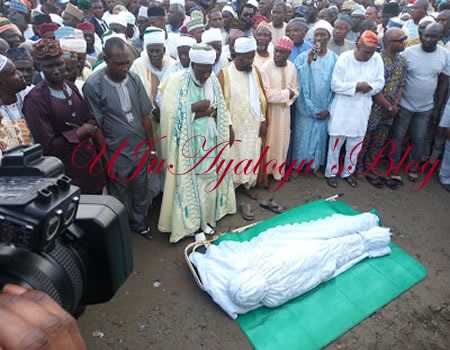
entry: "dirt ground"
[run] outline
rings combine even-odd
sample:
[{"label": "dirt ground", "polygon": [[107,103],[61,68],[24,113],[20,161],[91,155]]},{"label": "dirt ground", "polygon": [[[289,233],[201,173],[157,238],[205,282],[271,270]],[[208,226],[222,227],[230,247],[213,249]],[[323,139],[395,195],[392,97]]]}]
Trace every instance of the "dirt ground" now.
[{"label": "dirt ground", "polygon": [[[343,193],[341,200],[362,211],[377,208],[384,226],[390,227],[393,233],[392,240],[422,263],[428,269],[428,277],[329,345],[325,349],[450,349],[450,213],[449,194],[439,184],[435,175],[420,192],[411,193],[409,181],[395,191],[387,188],[377,189],[362,181],[355,190],[343,181],[338,181],[338,189],[333,189],[313,175],[302,175],[297,179],[285,184],[279,191],[272,193],[262,189],[258,191],[260,199],[274,198],[277,202],[288,208],[295,207],[314,197],[326,198],[337,193]],[[251,345],[236,323],[225,314],[196,284],[184,260],[184,249],[193,239],[187,238],[175,245],[169,243],[168,234],[156,233],[151,242],[139,237],[133,237],[134,261],[134,272],[109,304],[90,306],[78,321],[88,349],[252,349]],[[238,214],[223,218],[218,225],[218,232],[224,232],[249,224]],[[238,203],[242,201],[251,202],[257,221],[276,215],[260,207],[258,201],[252,201],[238,195]],[[155,232],[158,214],[157,208],[148,219]],[[273,332],[283,332],[274,328]]]}]

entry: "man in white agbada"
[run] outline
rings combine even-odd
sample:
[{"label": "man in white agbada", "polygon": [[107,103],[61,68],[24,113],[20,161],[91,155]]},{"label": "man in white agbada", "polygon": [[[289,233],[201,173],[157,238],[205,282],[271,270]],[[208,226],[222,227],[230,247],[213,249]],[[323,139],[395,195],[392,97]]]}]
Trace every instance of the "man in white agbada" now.
[{"label": "man in white agbada", "polygon": [[222,45],[222,33],[220,29],[216,28],[213,28],[206,31],[202,34],[202,43],[207,44],[211,46],[215,49],[216,53],[216,59],[213,66],[213,71],[217,76],[219,73],[226,64],[228,64],[228,60],[226,52],[222,50],[223,46]]},{"label": "man in white agbada", "polygon": [[333,188],[337,187],[336,176],[339,172],[339,156],[342,145],[346,142],[346,152],[341,176],[351,187],[356,187],[357,182],[353,175],[357,164],[357,156],[361,149],[363,140],[367,129],[368,120],[372,104],[372,97],[384,88],[384,66],[381,56],[375,51],[378,46],[378,40],[377,35],[370,31],[365,31],[361,36],[355,50],[345,52],[340,55],[336,63],[333,73],[331,87],[335,94],[330,111],[330,122],[328,127],[329,139],[327,162],[325,172],[326,182]]},{"label": "man in white agbada", "polygon": [[165,183],[158,228],[161,232],[171,232],[170,242],[174,243],[187,236],[196,235],[196,239],[213,232],[212,228],[224,215],[236,213],[235,193],[231,173],[225,174],[217,167],[222,163],[227,164],[231,158],[229,146],[231,123],[219,83],[215,75],[211,73],[216,56],[216,52],[211,46],[203,44],[195,44],[189,53],[191,63],[189,70],[180,71],[170,76],[160,87],[161,98],[161,134],[166,137],[162,142],[163,156],[172,167],[166,169]]},{"label": "man in white agbada", "polygon": [[[177,49],[178,57],[176,63],[168,67],[165,72],[161,79],[160,84],[163,84],[167,77],[174,73],[185,69],[189,69],[190,63],[189,52],[192,46],[196,44],[196,40],[189,36],[185,35],[177,36]],[[157,95],[157,102],[159,105],[159,99]]]},{"label": "man in white agbada", "polygon": [[[261,153],[261,137],[265,137],[267,132],[267,125],[265,116],[267,104],[265,94],[262,87],[262,80],[259,72],[253,64],[256,51],[256,40],[251,37],[242,37],[235,40],[234,47],[236,54],[234,61],[224,67],[218,77],[221,84],[228,110],[230,110],[235,142],[232,147],[232,158],[235,166],[242,161],[242,165],[233,172],[233,181],[236,188],[242,185],[243,193],[252,199],[257,199],[256,194],[250,189],[256,185],[259,171],[258,167],[254,169]],[[247,163],[251,163],[248,169],[244,172]]]}]

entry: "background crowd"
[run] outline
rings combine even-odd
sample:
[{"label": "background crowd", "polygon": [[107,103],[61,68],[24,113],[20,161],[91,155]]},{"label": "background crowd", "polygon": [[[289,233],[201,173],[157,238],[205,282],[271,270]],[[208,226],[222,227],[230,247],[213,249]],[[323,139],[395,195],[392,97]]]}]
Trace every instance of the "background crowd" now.
[{"label": "background crowd", "polygon": [[[445,190],[450,191],[450,108],[447,104],[450,72],[450,5],[444,0],[431,3],[427,1],[313,0],[254,0],[229,2],[210,0],[187,1],[183,0],[96,0],[46,1],[13,0],[4,3],[0,20],[0,147],[4,151],[20,144],[41,143],[45,154],[60,158],[68,175],[84,194],[112,194],[127,206],[132,230],[147,238],[152,235],[144,220],[154,198],[163,193],[158,230],[171,233],[171,243],[194,234],[198,240],[213,232],[217,220],[238,210],[246,220],[255,219],[251,206],[245,203],[236,204],[235,191],[239,190],[253,200],[259,196],[251,189],[293,180],[303,171],[312,173],[332,187],[338,187],[338,177],[354,188],[363,179],[378,189],[385,186],[394,189],[405,181],[420,181],[421,174],[439,169],[439,179]],[[379,176],[375,167],[382,153],[390,170],[389,176]],[[284,209],[274,201],[263,201],[262,205],[276,213]]]}]

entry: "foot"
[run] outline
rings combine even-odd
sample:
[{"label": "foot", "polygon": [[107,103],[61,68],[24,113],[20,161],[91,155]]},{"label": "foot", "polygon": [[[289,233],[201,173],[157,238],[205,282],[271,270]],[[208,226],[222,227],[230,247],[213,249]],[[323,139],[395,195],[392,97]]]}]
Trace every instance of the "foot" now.
[{"label": "foot", "polygon": [[351,187],[355,188],[357,186],[357,182],[355,178],[351,175],[342,179],[347,182]]},{"label": "foot", "polygon": [[313,173],[316,177],[320,179],[324,179],[324,177],[325,177],[323,172],[320,170],[316,170],[318,171],[314,171]]},{"label": "foot", "polygon": [[326,178],[326,181],[329,186],[333,188],[336,188],[337,186],[337,182],[336,177],[329,177],[331,178]]},{"label": "foot", "polygon": [[258,195],[252,190],[250,189],[246,189],[244,186],[242,189],[242,193],[248,197],[253,200],[257,200],[258,199]]},{"label": "foot", "polygon": [[142,237],[148,240],[152,239],[153,237],[151,233],[151,231],[149,227],[145,227],[141,229],[135,231]]}]

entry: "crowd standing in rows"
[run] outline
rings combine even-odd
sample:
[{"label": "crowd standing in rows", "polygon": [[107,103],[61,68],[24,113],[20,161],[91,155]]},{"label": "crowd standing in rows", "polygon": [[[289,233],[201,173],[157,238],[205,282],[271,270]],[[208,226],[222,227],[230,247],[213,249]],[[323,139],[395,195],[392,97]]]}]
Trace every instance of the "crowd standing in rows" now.
[{"label": "crowd standing in rows", "polygon": [[[444,0],[431,3],[426,0],[356,0],[283,1],[275,0],[241,0],[230,2],[211,0],[79,0],[61,1],[11,0],[4,5],[0,19],[0,144],[3,152],[19,144],[41,143],[45,154],[61,158],[67,174],[84,194],[112,194],[127,206],[131,229],[146,238],[152,237],[144,219],[153,206],[153,199],[163,193],[158,230],[171,233],[171,243],[193,234],[199,240],[212,233],[218,220],[237,211],[248,221],[255,218],[250,204],[236,202],[236,190],[253,199],[259,199],[254,186],[267,187],[293,180],[303,171],[312,173],[333,188],[339,186],[338,176],[353,188],[364,179],[374,186],[394,189],[404,181],[418,182],[422,173],[439,169],[439,180],[445,190],[450,191],[450,105],[448,99],[450,68],[450,5]],[[376,166],[382,154],[391,174],[378,177]],[[278,213],[284,208],[272,200],[260,202],[266,208]]]}]

